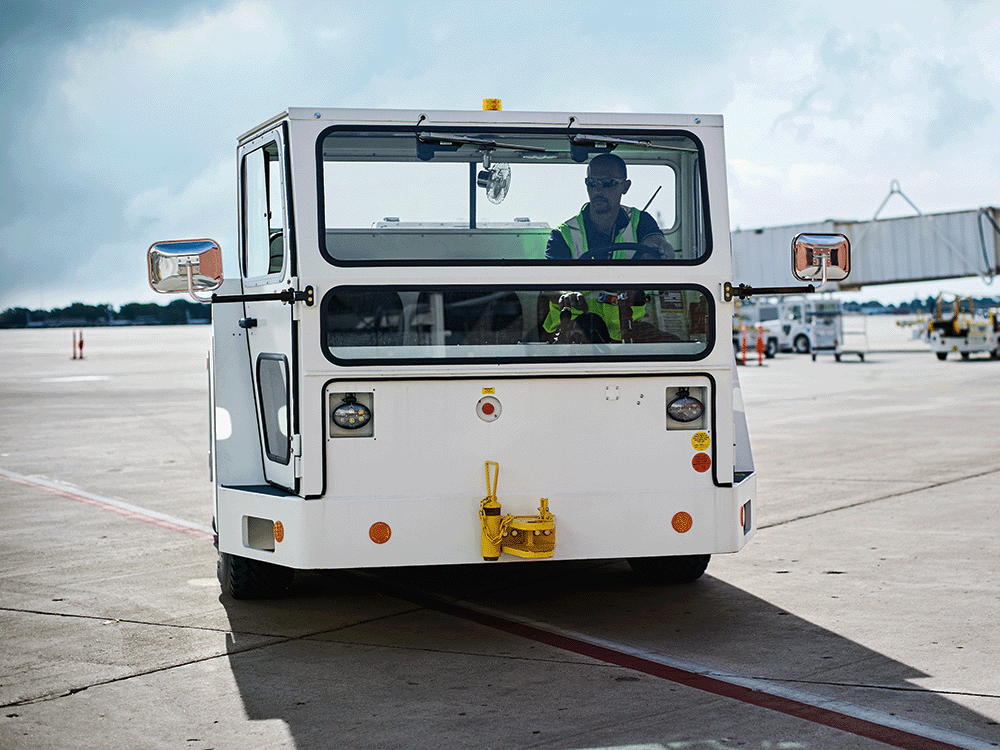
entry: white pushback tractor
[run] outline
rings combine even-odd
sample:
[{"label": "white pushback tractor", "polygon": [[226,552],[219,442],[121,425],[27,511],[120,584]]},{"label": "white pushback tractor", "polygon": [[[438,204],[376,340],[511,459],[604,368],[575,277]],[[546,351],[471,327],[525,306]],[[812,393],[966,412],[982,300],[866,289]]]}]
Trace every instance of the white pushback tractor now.
[{"label": "white pushback tractor", "polygon": [[[220,580],[227,594],[242,599],[279,593],[297,570],[587,559],[626,558],[637,572],[662,582],[691,581],[702,574],[712,554],[738,551],[756,532],[756,478],[729,336],[735,297],[803,290],[733,288],[722,118],[717,116],[505,112],[484,107],[484,111],[290,109],[240,137],[237,150],[240,205],[239,268],[223,277],[220,247],[211,239],[158,242],[148,250],[150,284],[158,291],[184,292],[213,305],[210,375],[212,469]],[[627,203],[644,204],[666,238],[668,250],[624,242],[589,249],[575,260],[545,257],[551,230],[582,211],[589,160],[608,152],[620,156],[628,167]],[[791,256],[801,281],[844,278],[850,250],[840,234],[796,237]],[[568,300],[582,300],[598,325],[584,327]],[[595,191],[623,184],[612,179],[591,181]]]}]

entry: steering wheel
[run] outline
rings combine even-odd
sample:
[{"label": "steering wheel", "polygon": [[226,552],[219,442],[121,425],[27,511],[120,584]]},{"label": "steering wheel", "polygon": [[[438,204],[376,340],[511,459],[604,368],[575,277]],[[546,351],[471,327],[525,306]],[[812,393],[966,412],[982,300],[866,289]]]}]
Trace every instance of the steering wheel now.
[{"label": "steering wheel", "polygon": [[627,257],[626,260],[639,260],[647,257],[654,260],[661,260],[662,257],[658,248],[639,243],[627,243],[623,242],[589,250],[581,255],[577,260],[610,260],[613,253],[619,251],[632,251],[631,257]]}]

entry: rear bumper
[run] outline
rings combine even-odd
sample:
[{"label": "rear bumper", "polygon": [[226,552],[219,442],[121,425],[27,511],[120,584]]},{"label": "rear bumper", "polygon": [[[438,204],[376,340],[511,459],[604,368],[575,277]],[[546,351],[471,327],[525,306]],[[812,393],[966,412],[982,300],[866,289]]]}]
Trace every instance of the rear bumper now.
[{"label": "rear bumper", "polygon": [[[267,486],[218,488],[219,550],[235,555],[263,560],[298,569],[314,569],[482,563],[480,496],[454,497],[340,499],[332,497],[306,500]],[[609,496],[579,494],[549,497],[549,509],[556,518],[556,544],[553,559],[562,560],[721,553],[737,552],[756,532],[756,475],[748,472],[732,487]],[[498,495],[503,514],[529,516],[538,513],[539,497],[509,496]],[[389,540],[374,542],[385,537],[372,530],[377,523],[389,526]],[[690,516],[690,528],[681,532],[684,523],[674,524],[674,517],[685,513]],[[521,559],[502,554],[501,559]]]}]

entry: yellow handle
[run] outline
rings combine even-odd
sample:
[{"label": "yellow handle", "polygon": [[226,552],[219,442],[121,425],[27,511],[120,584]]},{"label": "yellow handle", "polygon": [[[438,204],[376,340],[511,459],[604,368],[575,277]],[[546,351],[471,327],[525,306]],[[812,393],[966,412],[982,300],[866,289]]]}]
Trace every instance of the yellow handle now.
[{"label": "yellow handle", "polygon": [[[487,496],[495,500],[499,473],[499,463],[492,461],[486,461],[485,465],[487,492]],[[492,489],[491,485],[490,468],[491,466],[495,467],[495,472],[492,481]]]}]

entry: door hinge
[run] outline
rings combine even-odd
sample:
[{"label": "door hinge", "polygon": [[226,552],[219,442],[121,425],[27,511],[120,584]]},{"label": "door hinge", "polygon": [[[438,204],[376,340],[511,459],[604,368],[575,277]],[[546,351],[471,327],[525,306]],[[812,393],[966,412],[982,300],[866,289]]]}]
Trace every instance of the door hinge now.
[{"label": "door hinge", "polygon": [[302,461],[301,457],[302,449],[302,445],[301,434],[296,434],[291,437],[290,445],[292,460],[293,477],[298,478],[302,478]]}]

